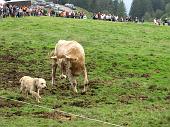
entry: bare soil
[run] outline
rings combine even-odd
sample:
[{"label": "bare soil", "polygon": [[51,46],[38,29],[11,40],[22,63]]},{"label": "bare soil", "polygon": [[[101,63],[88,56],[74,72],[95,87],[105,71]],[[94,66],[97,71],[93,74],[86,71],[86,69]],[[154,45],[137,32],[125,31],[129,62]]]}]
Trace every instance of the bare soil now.
[{"label": "bare soil", "polygon": [[0,98],[0,108],[8,107],[11,108],[16,107],[20,107],[24,104],[18,102],[7,100],[3,100],[5,99]]},{"label": "bare soil", "polygon": [[74,117],[70,115],[62,113],[58,111],[53,111],[55,112],[38,112],[32,113],[37,117],[46,118],[56,120],[64,120],[65,121],[74,119]]}]

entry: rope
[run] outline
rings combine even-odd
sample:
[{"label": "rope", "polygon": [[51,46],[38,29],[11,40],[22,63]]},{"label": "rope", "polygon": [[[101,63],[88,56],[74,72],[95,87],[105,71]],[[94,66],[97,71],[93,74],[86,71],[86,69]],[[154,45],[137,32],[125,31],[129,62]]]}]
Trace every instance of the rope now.
[{"label": "rope", "polygon": [[[57,110],[58,112],[66,114],[77,117],[85,119],[92,121],[98,122],[101,123],[106,124],[117,127],[123,127],[123,126],[111,123],[96,119],[91,118],[81,115],[79,115],[67,112],[59,110]],[[1,96],[0,97],[0,98],[8,100],[10,100],[21,103],[34,106],[35,107],[37,107],[50,110],[53,111],[55,111],[55,109],[43,106],[35,104],[30,103],[17,100],[5,97]]]}]

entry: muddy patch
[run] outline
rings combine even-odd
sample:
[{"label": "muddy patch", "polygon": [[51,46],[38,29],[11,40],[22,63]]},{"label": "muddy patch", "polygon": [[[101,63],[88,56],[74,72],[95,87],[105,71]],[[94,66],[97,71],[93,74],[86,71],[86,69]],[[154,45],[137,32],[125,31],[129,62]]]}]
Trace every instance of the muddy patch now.
[{"label": "muddy patch", "polygon": [[8,107],[11,108],[16,107],[20,107],[24,104],[18,102],[7,100],[3,100],[5,99],[0,98],[0,108]]},{"label": "muddy patch", "polygon": [[150,78],[151,76],[151,74],[147,73],[143,74],[142,73],[141,77],[146,78]]},{"label": "muddy patch", "polygon": [[165,97],[165,100],[170,100],[170,95],[169,95]]},{"label": "muddy patch", "polygon": [[160,87],[156,85],[150,85],[148,88],[149,90],[153,92],[154,91],[160,91],[158,90],[163,91],[168,91],[168,88],[164,87]]},{"label": "muddy patch", "polygon": [[58,88],[56,89],[59,89],[63,91],[64,90],[69,90],[70,88],[70,83],[66,81],[68,83],[62,83],[56,87]]},{"label": "muddy patch", "polygon": [[144,107],[145,109],[149,111],[162,111],[166,109],[165,107],[159,105],[153,104],[145,106]]},{"label": "muddy patch", "polygon": [[125,82],[126,83],[122,83],[121,86],[122,88],[131,89],[137,89],[141,87],[141,84],[140,84],[136,82],[129,83]]},{"label": "muddy patch", "polygon": [[140,101],[148,100],[149,97],[144,95],[120,95],[118,101],[125,104],[131,104],[133,100],[142,100]]},{"label": "muddy patch", "polygon": [[[7,117],[20,116],[28,114],[29,113],[24,113],[21,111],[18,111],[14,112],[7,112],[3,113],[3,116]],[[1,114],[0,113],[0,115],[1,115]]]},{"label": "muddy patch", "polygon": [[90,101],[86,100],[78,100],[80,101],[75,101],[70,103],[69,105],[72,106],[81,107],[85,108],[89,108],[95,105]]},{"label": "muddy patch", "polygon": [[0,65],[2,68],[0,71],[0,85],[4,88],[15,87],[19,85],[19,80],[21,77],[22,75],[23,77],[23,73],[19,71],[19,66],[21,63],[22,65],[24,61],[18,60],[19,53],[17,56],[16,56],[9,54],[5,54],[7,55],[0,55]]},{"label": "muddy patch", "polygon": [[170,100],[170,93],[168,93],[168,94],[165,98],[165,100]]},{"label": "muddy patch", "polygon": [[88,61],[86,66],[88,71],[92,71],[96,69],[97,65],[96,66],[96,62],[92,61],[89,62]]},{"label": "muddy patch", "polygon": [[113,81],[109,80],[93,79],[95,80],[90,80],[88,85],[89,85],[90,88],[97,89],[101,86],[104,85],[112,85],[113,83]]},{"label": "muddy patch", "polygon": [[36,112],[32,114],[35,115],[37,117],[49,119],[58,120],[69,121],[74,119],[74,117],[70,115],[63,113],[62,113],[58,111],[53,111],[55,112]]}]

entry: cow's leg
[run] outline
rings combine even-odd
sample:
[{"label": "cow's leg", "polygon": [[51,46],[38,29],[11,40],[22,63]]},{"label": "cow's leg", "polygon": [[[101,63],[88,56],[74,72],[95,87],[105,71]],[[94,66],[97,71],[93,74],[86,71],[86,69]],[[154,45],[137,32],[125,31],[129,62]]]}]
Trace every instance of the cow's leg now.
[{"label": "cow's leg", "polygon": [[68,61],[68,63],[66,67],[66,73],[71,84],[71,86],[74,92],[77,93],[77,83],[75,77],[72,75],[70,67],[70,61]]},{"label": "cow's leg", "polygon": [[66,73],[66,68],[64,62],[61,62],[61,68],[60,66],[61,70],[61,74],[60,77],[61,79],[66,78],[67,78]]},{"label": "cow's leg", "polygon": [[53,65],[52,63],[52,87],[55,83],[55,77],[57,65],[55,62]]},{"label": "cow's leg", "polygon": [[73,77],[71,73],[68,73],[68,78],[71,84],[71,86],[73,90],[73,92],[78,93],[77,90],[77,82],[74,76]]},{"label": "cow's leg", "polygon": [[87,88],[89,83],[87,73],[86,67],[85,66],[83,71],[84,79],[84,88],[82,92],[83,92],[83,93],[87,91]]},{"label": "cow's leg", "polygon": [[76,77],[73,77],[71,85],[74,92],[77,93],[78,93],[77,90],[77,82],[75,78]]}]

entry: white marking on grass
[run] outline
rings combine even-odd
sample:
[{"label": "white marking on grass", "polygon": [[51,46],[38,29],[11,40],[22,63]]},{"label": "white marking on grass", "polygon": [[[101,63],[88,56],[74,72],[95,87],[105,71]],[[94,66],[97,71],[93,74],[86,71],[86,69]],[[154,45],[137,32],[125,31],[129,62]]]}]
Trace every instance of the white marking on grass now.
[{"label": "white marking on grass", "polygon": [[[79,115],[67,112],[59,110],[57,110],[55,111],[57,111],[61,113],[67,114],[73,116],[85,119],[92,121],[93,121],[105,124],[111,125],[117,127],[123,127],[123,126],[111,123],[96,119],[87,117],[83,115]],[[43,106],[39,105],[26,102],[13,99],[1,96],[0,97],[0,98],[8,100],[10,100],[21,103],[34,106],[35,107],[37,107],[47,109],[51,111],[54,111],[55,109]]]}]

